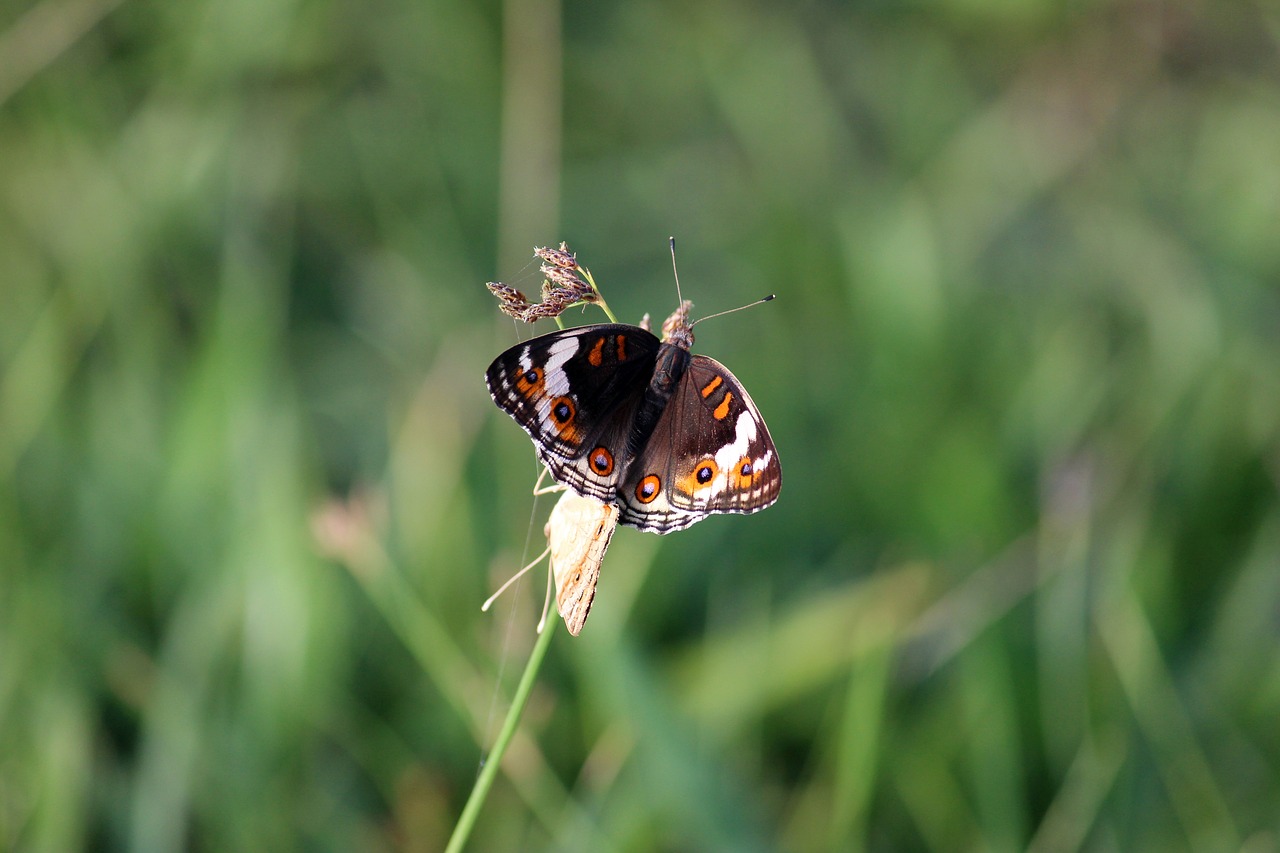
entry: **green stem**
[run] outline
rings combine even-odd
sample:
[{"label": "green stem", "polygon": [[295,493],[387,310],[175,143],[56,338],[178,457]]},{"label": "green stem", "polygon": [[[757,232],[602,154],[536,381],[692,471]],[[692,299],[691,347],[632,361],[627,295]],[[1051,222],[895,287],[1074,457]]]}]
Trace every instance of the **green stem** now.
[{"label": "green stem", "polygon": [[611,322],[615,323],[619,322],[616,317],[605,303],[604,303],[602,298],[598,305],[607,315]]},{"label": "green stem", "polygon": [[469,837],[476,820],[496,776],[506,750],[516,730],[552,637],[558,628],[559,620],[551,620],[544,628],[533,649],[512,701],[510,708],[489,755],[485,761],[466,804],[456,824],[445,853],[460,853]]},{"label": "green stem", "polygon": [[584,267],[579,266],[577,269],[583,276],[587,282],[595,292],[598,298],[597,304],[604,312],[612,323],[618,323],[617,319],[605,301],[589,270]]}]

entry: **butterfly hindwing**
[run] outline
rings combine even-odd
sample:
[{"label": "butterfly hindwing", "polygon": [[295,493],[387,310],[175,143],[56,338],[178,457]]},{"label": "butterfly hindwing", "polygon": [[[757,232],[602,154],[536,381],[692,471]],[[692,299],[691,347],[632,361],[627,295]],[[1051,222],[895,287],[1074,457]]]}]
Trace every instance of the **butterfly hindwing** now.
[{"label": "butterfly hindwing", "polygon": [[777,451],[761,415],[744,388],[727,368],[707,356],[693,355],[643,449],[631,464],[617,489],[622,523],[648,531],[662,533],[683,529],[712,513],[752,513],[774,503],[781,488],[781,469]]},{"label": "butterfly hindwing", "polygon": [[660,341],[652,334],[638,327],[619,324],[600,324],[549,333],[508,349],[494,360],[485,374],[491,396],[531,437],[539,457],[555,479],[582,494],[611,502],[625,467],[625,449],[632,422],[653,372]]}]

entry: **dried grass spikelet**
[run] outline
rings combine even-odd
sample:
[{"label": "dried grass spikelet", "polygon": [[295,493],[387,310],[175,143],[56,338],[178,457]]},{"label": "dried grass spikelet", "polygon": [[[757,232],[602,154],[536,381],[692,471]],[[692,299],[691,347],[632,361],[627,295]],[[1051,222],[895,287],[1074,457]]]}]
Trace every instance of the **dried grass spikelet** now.
[{"label": "dried grass spikelet", "polygon": [[531,303],[521,291],[500,282],[489,282],[486,286],[500,301],[500,310],[514,318],[530,324],[542,318],[555,318],[568,308],[580,304],[604,304],[588,269],[579,265],[574,255],[563,241],[558,248],[535,247],[535,256],[544,261],[539,268],[544,277],[540,303]]}]

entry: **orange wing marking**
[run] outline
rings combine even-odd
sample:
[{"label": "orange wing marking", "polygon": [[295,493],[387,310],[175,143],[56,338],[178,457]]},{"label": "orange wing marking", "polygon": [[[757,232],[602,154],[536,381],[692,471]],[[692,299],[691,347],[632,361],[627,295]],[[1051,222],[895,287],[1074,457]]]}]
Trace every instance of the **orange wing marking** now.
[{"label": "orange wing marking", "polygon": [[730,406],[733,396],[731,392],[726,392],[721,402],[713,412],[713,416],[718,420],[724,420],[728,415],[730,410]]}]

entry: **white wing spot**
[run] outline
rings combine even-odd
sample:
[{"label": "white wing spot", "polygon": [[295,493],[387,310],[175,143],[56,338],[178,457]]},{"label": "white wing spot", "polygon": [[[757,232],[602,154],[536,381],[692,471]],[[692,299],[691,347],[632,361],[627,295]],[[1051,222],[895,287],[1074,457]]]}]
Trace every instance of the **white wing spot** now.
[{"label": "white wing spot", "polygon": [[735,428],[735,436],[733,441],[717,451],[714,458],[720,472],[717,479],[724,478],[726,482],[731,470],[743,456],[747,455],[751,445],[757,438],[758,430],[749,410],[745,410],[739,415]]},{"label": "white wing spot", "polygon": [[571,336],[557,341],[549,348],[547,361],[544,367],[544,395],[538,403],[538,418],[541,423],[547,423],[551,416],[551,405],[554,400],[562,396],[572,397],[567,376],[562,366],[579,350],[579,337]]},{"label": "white wing spot", "polygon": [[546,375],[546,388],[548,393],[552,398],[569,394],[569,385],[567,376],[562,367],[579,350],[579,339],[575,337],[568,337],[558,341],[550,347],[548,360],[545,367]]}]

